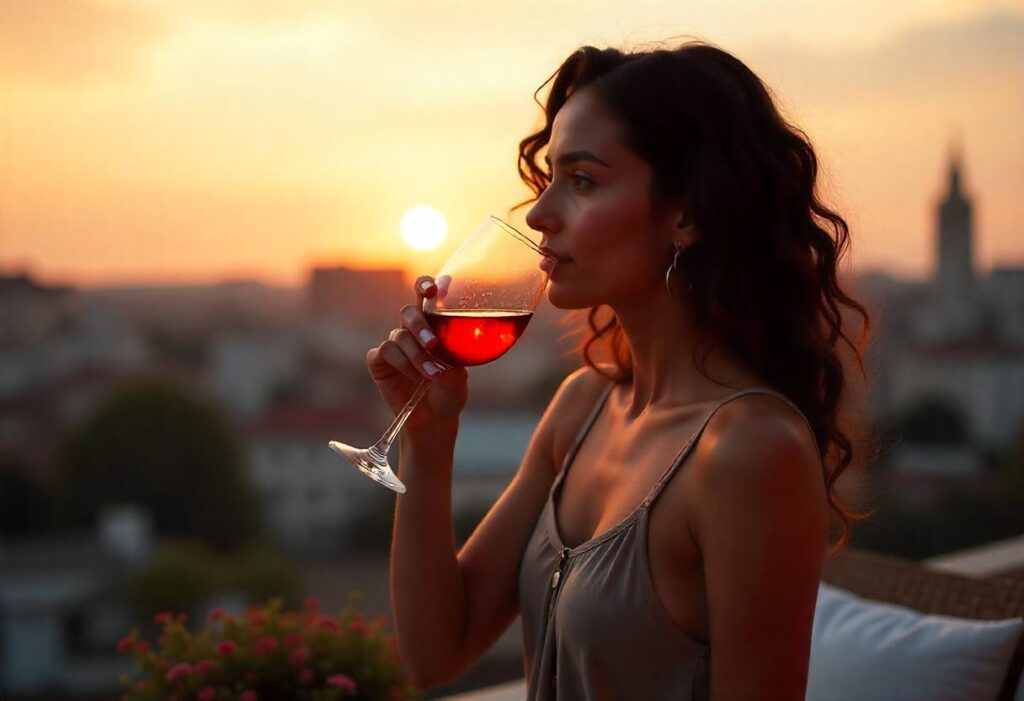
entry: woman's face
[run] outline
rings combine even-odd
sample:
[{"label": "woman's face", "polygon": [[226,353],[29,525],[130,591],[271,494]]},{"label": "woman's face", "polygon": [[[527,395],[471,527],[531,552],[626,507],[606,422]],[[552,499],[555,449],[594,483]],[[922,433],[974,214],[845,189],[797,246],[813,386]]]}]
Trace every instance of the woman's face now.
[{"label": "woman's face", "polygon": [[543,234],[543,244],[560,259],[552,271],[547,297],[556,308],[577,309],[606,304],[616,306],[634,304],[659,293],[664,294],[664,272],[672,257],[672,236],[682,211],[664,212],[656,217],[650,193],[652,171],[649,164],[624,146],[621,124],[587,89],[574,94],[556,114],[545,158],[552,180],[526,216],[529,227]]}]

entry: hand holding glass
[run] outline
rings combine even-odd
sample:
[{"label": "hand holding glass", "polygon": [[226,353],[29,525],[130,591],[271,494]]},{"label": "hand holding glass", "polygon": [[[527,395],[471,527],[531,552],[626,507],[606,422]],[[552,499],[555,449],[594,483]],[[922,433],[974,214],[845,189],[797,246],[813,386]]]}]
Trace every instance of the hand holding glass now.
[{"label": "hand holding glass", "polygon": [[[433,297],[424,299],[422,311],[439,342],[431,350],[435,364],[444,369],[454,366],[469,366],[487,363],[499,358],[513,346],[523,333],[543,293],[548,275],[539,265],[545,256],[534,242],[509,225],[492,216],[479,225],[444,264],[434,280],[438,290]],[[391,444],[430,386],[431,379],[423,379],[384,435],[370,448],[360,449],[335,441],[330,441],[329,446],[371,479],[399,493],[407,491],[390,466],[386,457]]]}]

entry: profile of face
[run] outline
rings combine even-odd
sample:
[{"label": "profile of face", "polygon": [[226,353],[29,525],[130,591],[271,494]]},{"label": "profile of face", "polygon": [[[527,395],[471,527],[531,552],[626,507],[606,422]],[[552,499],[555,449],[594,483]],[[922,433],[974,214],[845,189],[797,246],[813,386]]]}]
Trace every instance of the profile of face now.
[{"label": "profile of face", "polygon": [[551,272],[547,295],[553,306],[563,309],[579,309],[606,304],[614,307],[642,304],[656,294],[664,295],[664,274],[673,254],[673,240],[679,237],[682,208],[656,213],[651,194],[652,166],[625,146],[624,129],[619,119],[591,92],[584,89],[573,94],[555,116],[545,158],[552,179],[526,216],[527,225],[544,235],[542,243],[560,259]]}]

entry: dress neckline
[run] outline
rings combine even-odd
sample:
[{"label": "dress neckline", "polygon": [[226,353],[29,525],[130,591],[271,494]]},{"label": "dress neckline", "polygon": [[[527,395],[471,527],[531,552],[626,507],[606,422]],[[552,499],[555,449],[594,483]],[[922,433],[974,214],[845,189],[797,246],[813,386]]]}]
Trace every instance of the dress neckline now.
[{"label": "dress neckline", "polygon": [[635,521],[658,493],[662,485],[670,476],[679,463],[684,460],[696,438],[701,434],[710,420],[720,407],[743,395],[754,393],[767,393],[782,399],[802,415],[798,408],[785,396],[773,389],[756,386],[739,390],[719,400],[706,415],[696,430],[692,433],[645,498],[627,515],[607,529],[574,546],[567,546],[562,537],[557,520],[557,508],[565,477],[586,437],[602,411],[616,384],[610,381],[608,387],[604,390],[579,431],[563,462],[562,466],[549,492],[546,507],[549,537],[558,550],[567,549],[570,557],[593,548],[615,536]]}]

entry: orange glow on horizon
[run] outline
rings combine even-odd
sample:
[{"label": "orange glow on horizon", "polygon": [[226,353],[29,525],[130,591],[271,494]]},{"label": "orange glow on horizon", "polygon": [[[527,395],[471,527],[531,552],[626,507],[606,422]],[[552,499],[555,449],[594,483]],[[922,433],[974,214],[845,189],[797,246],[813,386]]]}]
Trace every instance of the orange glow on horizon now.
[{"label": "orange glow on horizon", "polygon": [[[121,0],[84,0],[80,3],[0,3],[0,150],[0,270],[26,269],[47,280],[85,285],[256,279],[274,284],[301,285],[313,264],[367,268],[400,267],[411,277],[434,271],[483,215],[502,215],[530,194],[516,174],[517,142],[537,126],[540,113],[532,94],[573,48],[584,43],[627,46],[662,37],[699,36],[737,54],[773,88],[787,116],[807,131],[821,159],[824,195],[852,224],[854,267],[880,267],[917,277],[930,273],[933,254],[933,206],[944,184],[949,143],[962,134],[966,188],[974,198],[977,259],[983,268],[1024,261],[1024,137],[1015,118],[1024,112],[1024,12],[1001,0],[965,5],[947,0],[911,0],[896,7],[876,0],[843,0],[821,8],[784,0],[769,9],[755,0],[673,9],[649,0],[625,8],[609,0],[596,0],[584,17],[562,0],[531,13],[511,1],[431,9],[402,0],[354,8],[331,3],[133,3]],[[447,239],[433,251],[412,251],[403,240],[399,225],[405,211],[428,202],[448,219]],[[757,22],[735,23],[734,16],[757,18]]]}]

